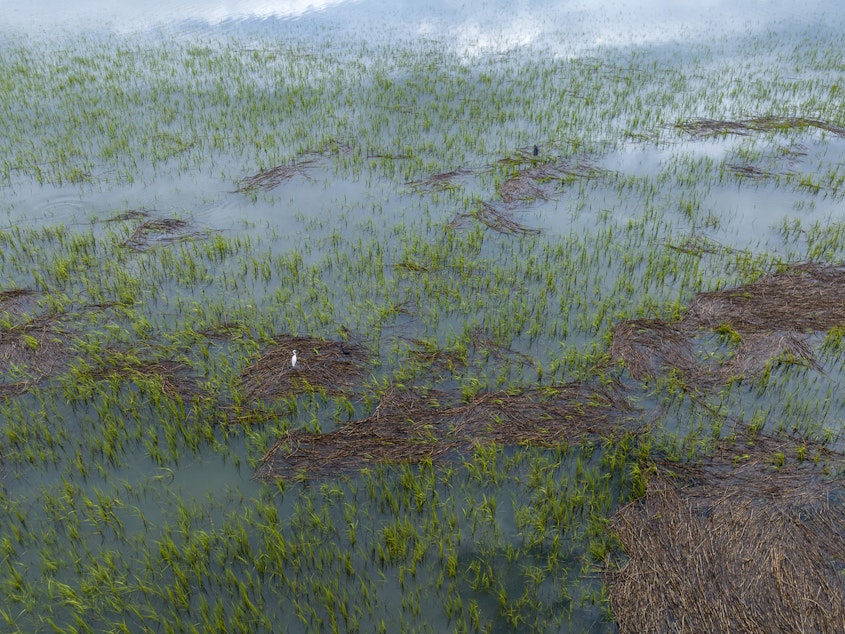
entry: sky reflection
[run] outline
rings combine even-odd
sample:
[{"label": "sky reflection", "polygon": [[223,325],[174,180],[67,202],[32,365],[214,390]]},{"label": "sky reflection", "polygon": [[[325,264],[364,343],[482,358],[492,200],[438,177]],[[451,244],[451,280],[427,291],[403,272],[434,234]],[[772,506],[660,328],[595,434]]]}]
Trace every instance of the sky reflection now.
[{"label": "sky reflection", "polygon": [[396,30],[409,36],[446,36],[467,52],[495,52],[535,43],[550,47],[565,40],[577,40],[580,45],[598,47],[710,39],[774,28],[841,22],[845,13],[845,4],[838,0],[804,0],[800,5],[790,0],[702,0],[677,4],[674,0],[480,0],[476,2],[459,2],[452,0],[223,0],[36,0],[7,7],[0,18],[0,30],[47,32],[58,30],[94,30],[139,31],[190,22],[214,26],[233,21],[312,19],[328,27],[347,30],[367,36]]}]

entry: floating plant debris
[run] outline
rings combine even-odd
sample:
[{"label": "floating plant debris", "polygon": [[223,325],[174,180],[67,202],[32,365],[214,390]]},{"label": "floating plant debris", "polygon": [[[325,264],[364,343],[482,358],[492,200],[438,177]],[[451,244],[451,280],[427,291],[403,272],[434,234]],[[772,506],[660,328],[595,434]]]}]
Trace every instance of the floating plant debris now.
[{"label": "floating plant debris", "polygon": [[424,179],[409,181],[406,184],[421,193],[429,194],[435,192],[448,190],[455,187],[455,181],[461,177],[470,174],[471,170],[464,168],[457,168],[459,169],[434,174]]},{"label": "floating plant debris", "polygon": [[270,191],[274,189],[284,182],[289,180],[297,176],[302,176],[306,175],[309,168],[314,162],[314,160],[305,160],[286,165],[281,165],[263,170],[251,176],[245,178],[240,181],[236,190],[237,193],[251,193],[259,191]]},{"label": "floating plant debris", "polygon": [[643,498],[622,508],[613,519],[612,527],[627,555],[620,568],[609,573],[609,599],[621,632],[784,631],[838,631],[845,619],[845,502],[842,478],[829,478],[830,461],[842,463],[842,458],[804,440],[757,435],[721,441],[711,457],[692,463],[659,463]]},{"label": "floating plant debris", "polygon": [[696,376],[700,370],[700,364],[692,344],[690,333],[684,331],[675,324],[658,320],[633,320],[618,324],[614,327],[610,354],[613,361],[623,361],[632,377],[639,380],[658,375],[670,367],[688,376]]},{"label": "floating plant debris", "polygon": [[124,241],[122,245],[136,251],[144,251],[159,245],[165,245],[194,238],[201,237],[203,233],[194,228],[189,222],[176,218],[150,218],[140,223]]},{"label": "floating plant debris", "polygon": [[138,356],[137,351],[105,350],[100,363],[94,365],[86,363],[78,368],[78,376],[86,376],[92,381],[113,380],[120,382],[129,381],[138,383],[152,381],[163,394],[172,399],[187,400],[201,393],[195,377],[191,375],[190,367],[181,362],[167,359],[149,359]]},{"label": "floating plant debris", "polygon": [[792,129],[815,128],[830,132],[840,137],[845,137],[845,127],[829,122],[817,119],[804,117],[786,117],[764,116],[738,120],[697,119],[677,124],[678,128],[694,136],[711,136],[729,134],[737,134],[742,135],[750,132],[783,131]]},{"label": "floating plant debris", "polygon": [[742,177],[759,180],[772,177],[777,175],[770,172],[762,170],[752,165],[744,164],[728,164],[727,167],[730,171]]},{"label": "floating plant debris", "polygon": [[57,329],[59,318],[55,315],[41,315],[24,322],[0,330],[0,372],[4,381],[0,386],[0,390],[7,394],[19,394],[58,372],[65,364],[68,358],[68,351],[64,337]]},{"label": "floating plant debris", "polygon": [[[614,361],[624,361],[632,377],[641,380],[673,370],[679,372],[690,385],[703,387],[745,375],[752,376],[763,372],[770,363],[779,359],[788,359],[822,371],[805,334],[845,325],[845,272],[841,267],[801,264],[773,274],[766,275],[750,284],[715,292],[701,293],[693,297],[685,314],[680,321],[636,320],[621,322],[614,327],[610,355]],[[696,338],[707,329],[732,334],[739,345],[730,355],[704,361],[697,356]]]},{"label": "floating plant debris", "polygon": [[810,331],[822,331],[845,324],[845,268],[817,263],[795,264],[781,271],[765,275],[753,283],[725,290],[698,294],[691,301],[684,319],[684,323],[701,327],[717,327],[721,324],[728,323],[739,332],[749,332],[779,330]]},{"label": "floating plant debris", "polygon": [[481,203],[477,209],[471,212],[457,214],[447,225],[452,228],[459,228],[465,219],[474,219],[496,232],[511,235],[527,235],[540,233],[539,229],[530,227],[517,221],[510,210],[498,209],[490,203]]},{"label": "floating plant debris", "polygon": [[575,160],[569,159],[542,162],[520,170],[514,175],[508,178],[499,185],[498,192],[502,200],[506,205],[513,206],[537,199],[547,200],[561,191],[562,183],[566,178],[592,178],[601,175],[603,171],[596,167],[592,161],[585,158]]},{"label": "floating plant debris", "polygon": [[[363,374],[367,366],[367,348],[356,342],[329,341],[313,338],[277,334],[272,345],[265,350],[256,362],[242,372],[240,389],[247,399],[268,399],[281,398],[318,389],[331,394],[340,394],[352,387]],[[290,366],[293,350],[299,351],[296,368]]]},{"label": "floating plant debris", "polygon": [[576,440],[585,435],[598,435],[618,428],[630,407],[624,399],[610,390],[589,388],[581,385],[565,385],[555,388],[528,390],[516,393],[502,392],[478,394],[468,402],[459,401],[455,393],[425,389],[389,389],[371,416],[341,425],[337,430],[322,434],[293,430],[275,444],[264,457],[258,475],[263,478],[292,477],[304,474],[314,477],[333,476],[381,463],[415,463],[440,460],[459,451],[493,443],[512,446],[529,444],[546,447],[553,447]]},{"label": "floating plant debris", "polygon": [[31,304],[36,294],[34,290],[23,288],[12,288],[0,292],[0,312],[6,312],[18,318]]}]

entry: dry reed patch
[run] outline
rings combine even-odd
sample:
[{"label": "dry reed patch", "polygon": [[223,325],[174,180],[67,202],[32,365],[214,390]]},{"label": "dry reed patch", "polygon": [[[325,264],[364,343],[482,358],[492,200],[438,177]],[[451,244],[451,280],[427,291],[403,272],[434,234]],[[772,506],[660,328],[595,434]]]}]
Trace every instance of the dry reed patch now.
[{"label": "dry reed patch", "polygon": [[391,389],[387,392],[374,412],[368,417],[347,423],[335,430],[324,434],[293,430],[273,445],[263,458],[257,476],[261,478],[291,478],[305,473],[313,477],[332,477],[382,463],[415,463],[438,459],[457,448],[455,441],[442,434],[441,426],[436,424],[440,409],[438,397],[444,395],[429,391]]},{"label": "dry reed patch", "polygon": [[514,205],[519,203],[538,199],[543,200],[547,200],[548,196],[546,192],[540,185],[535,178],[526,171],[517,174],[507,179],[500,184],[498,188],[498,192],[503,202],[507,205]]},{"label": "dry reed patch", "polygon": [[531,365],[535,362],[530,356],[498,343],[491,338],[481,327],[475,327],[469,333],[469,347],[460,346],[455,349],[442,348],[430,340],[407,337],[399,337],[411,345],[407,353],[408,357],[432,370],[448,373],[465,368],[472,358],[502,363],[514,362],[524,365]]},{"label": "dry reed patch", "polygon": [[466,360],[462,354],[446,350],[427,340],[412,338],[403,338],[409,342],[412,346],[408,353],[410,358],[429,367],[445,372],[449,372],[466,367]]},{"label": "dry reed patch", "polygon": [[227,321],[218,323],[199,331],[199,334],[209,339],[216,340],[228,340],[244,334],[248,333],[248,328],[243,322],[233,322]]},{"label": "dry reed patch", "polygon": [[666,243],[667,247],[679,252],[700,256],[704,254],[710,254],[717,255],[737,253],[737,250],[723,245],[713,240],[697,234],[694,234],[687,237],[683,241],[676,244],[670,243]]},{"label": "dry reed patch", "polygon": [[149,211],[142,209],[131,209],[119,213],[105,220],[107,222],[120,222],[148,218],[150,215]]},{"label": "dry reed patch", "polygon": [[254,193],[260,191],[270,191],[284,182],[289,180],[297,176],[306,176],[307,172],[315,161],[310,159],[293,163],[289,165],[281,165],[263,170],[251,176],[241,179],[238,183],[235,193]]},{"label": "dry reed patch", "polygon": [[587,436],[601,436],[612,432],[626,422],[623,415],[632,410],[626,400],[612,388],[594,388],[574,383],[555,387],[532,389],[517,393],[499,392],[481,394],[467,403],[448,408],[442,413],[453,428],[452,434],[465,446],[493,443],[511,446],[526,444],[551,448]]},{"label": "dry reed patch", "polygon": [[[254,364],[244,370],[241,374],[241,390],[248,400],[281,398],[300,393],[305,393],[317,390],[332,394],[344,394],[361,378],[368,364],[368,352],[365,346],[353,341],[343,342],[285,335],[279,335]],[[293,350],[297,350],[297,364],[295,368],[291,365]]]},{"label": "dry reed patch", "polygon": [[657,377],[674,371],[691,387],[707,388],[741,376],[751,377],[760,374],[774,361],[781,360],[802,363],[820,372],[822,368],[818,363],[805,335],[794,332],[753,332],[743,333],[733,353],[725,357],[700,358],[696,353],[695,344],[697,335],[703,331],[686,329],[679,322],[665,322],[658,320],[635,320],[617,324],[612,331],[611,360],[624,362],[632,378],[639,381]]},{"label": "dry reed patch", "polygon": [[317,154],[342,155],[351,155],[355,150],[353,145],[341,139],[330,137],[324,144],[320,150],[316,152]]},{"label": "dry reed patch", "polygon": [[470,450],[477,445],[495,443],[510,445],[530,444],[553,447],[586,435],[599,435],[615,429],[620,425],[623,413],[629,411],[628,402],[609,391],[592,389],[579,385],[569,385],[556,388],[538,389],[517,393],[500,392],[479,394],[467,402],[458,400],[456,394],[422,389],[390,389],[371,416],[344,424],[336,430],[323,434],[292,430],[264,455],[258,477],[291,477],[305,472],[316,477],[332,476],[380,463],[413,463],[442,460],[462,450]]},{"label": "dry reed patch", "polygon": [[3,376],[0,380],[0,393],[7,395],[21,394],[37,383],[53,375],[62,368],[68,358],[68,349],[56,327],[59,321],[55,315],[42,315],[23,323],[0,330],[0,372]]},{"label": "dry reed patch", "polygon": [[788,117],[763,116],[733,121],[701,118],[676,124],[677,128],[695,137],[703,137],[730,134],[746,135],[751,132],[781,131],[793,129],[814,128],[830,132],[841,137],[845,137],[845,127],[818,119],[805,117]]},{"label": "dry reed patch", "polygon": [[[659,465],[660,474],[650,480],[645,497],[619,510],[611,525],[629,559],[607,577],[610,603],[621,632],[845,632],[845,491],[842,480],[825,480],[821,463],[795,458],[806,445],[794,440],[758,436],[735,443],[723,442],[711,460],[702,464]],[[823,450],[811,447],[816,456]]]}]

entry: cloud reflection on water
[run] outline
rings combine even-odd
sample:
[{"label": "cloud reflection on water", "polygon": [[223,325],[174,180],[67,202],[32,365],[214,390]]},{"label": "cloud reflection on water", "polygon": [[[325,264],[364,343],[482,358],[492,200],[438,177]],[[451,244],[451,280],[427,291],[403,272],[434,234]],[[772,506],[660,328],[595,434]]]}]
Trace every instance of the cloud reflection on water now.
[{"label": "cloud reflection on water", "polygon": [[324,26],[371,38],[393,32],[413,37],[446,36],[467,54],[497,52],[536,43],[548,49],[565,48],[599,47],[711,39],[790,25],[822,24],[845,17],[845,4],[837,0],[805,0],[799,6],[791,0],[702,0],[678,4],[675,0],[573,0],[480,0],[476,2],[456,2],[452,0],[194,0],[190,1],[156,0],[37,0],[27,3],[16,3],[0,16],[0,30],[52,31],[58,29],[80,30],[106,28],[121,31],[135,31],[187,23],[217,25],[234,21],[310,18]]}]

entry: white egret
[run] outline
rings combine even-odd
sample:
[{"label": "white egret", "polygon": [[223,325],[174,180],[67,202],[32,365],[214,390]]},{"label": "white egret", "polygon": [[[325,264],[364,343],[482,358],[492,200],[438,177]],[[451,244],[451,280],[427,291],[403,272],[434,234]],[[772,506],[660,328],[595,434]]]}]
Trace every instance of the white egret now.
[{"label": "white egret", "polygon": [[297,350],[293,350],[293,354],[291,360],[291,366],[294,370],[296,368],[297,360]]}]

